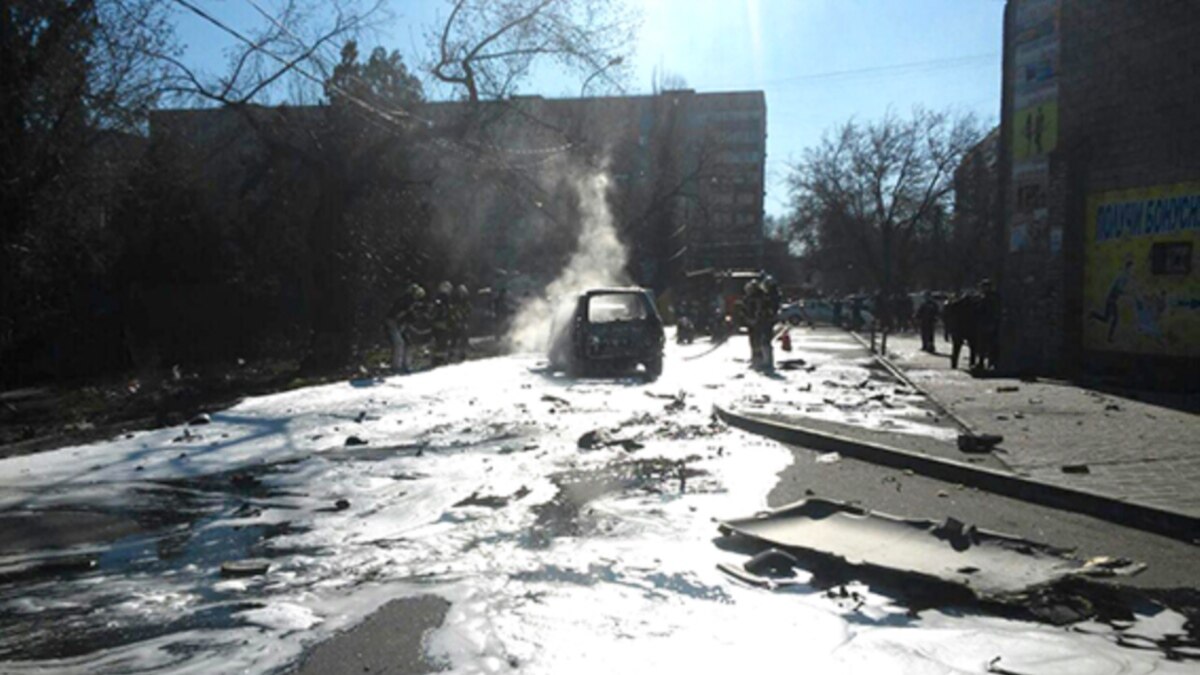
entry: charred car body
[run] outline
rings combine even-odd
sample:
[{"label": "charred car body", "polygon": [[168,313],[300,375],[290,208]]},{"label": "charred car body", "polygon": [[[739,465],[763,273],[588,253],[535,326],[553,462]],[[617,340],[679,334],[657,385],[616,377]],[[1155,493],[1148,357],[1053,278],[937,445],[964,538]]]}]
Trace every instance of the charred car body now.
[{"label": "charred car body", "polygon": [[577,297],[573,310],[561,319],[554,329],[549,355],[551,366],[562,369],[572,376],[612,373],[631,370],[642,364],[648,377],[657,377],[662,369],[664,334],[662,321],[648,292],[641,288],[603,288],[588,290]]}]

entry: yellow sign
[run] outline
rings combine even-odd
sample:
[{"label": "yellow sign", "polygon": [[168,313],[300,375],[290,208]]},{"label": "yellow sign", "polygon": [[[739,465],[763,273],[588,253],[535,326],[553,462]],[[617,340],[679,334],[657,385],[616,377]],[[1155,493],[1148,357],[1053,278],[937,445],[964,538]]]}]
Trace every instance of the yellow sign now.
[{"label": "yellow sign", "polygon": [[1017,111],[1013,131],[1013,154],[1016,161],[1044,155],[1054,150],[1057,144],[1058,130],[1058,102],[1052,99],[1030,105]]},{"label": "yellow sign", "polygon": [[1085,270],[1083,336],[1086,350],[1192,357],[1200,356],[1200,277],[1195,257],[1200,245],[1200,181],[1095,194],[1088,197],[1085,237]]}]

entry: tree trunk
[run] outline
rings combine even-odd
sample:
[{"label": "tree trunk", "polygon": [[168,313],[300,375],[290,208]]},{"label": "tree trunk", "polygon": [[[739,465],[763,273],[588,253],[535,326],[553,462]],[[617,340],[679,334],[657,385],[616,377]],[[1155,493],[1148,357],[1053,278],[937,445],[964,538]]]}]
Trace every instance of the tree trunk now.
[{"label": "tree trunk", "polygon": [[309,292],[310,340],[301,368],[302,372],[311,373],[330,370],[346,365],[352,355],[353,343],[353,308],[348,269],[349,258],[344,235],[344,219],[348,198],[348,187],[334,169],[322,171],[320,187],[321,196],[307,236],[311,268],[311,279]]}]

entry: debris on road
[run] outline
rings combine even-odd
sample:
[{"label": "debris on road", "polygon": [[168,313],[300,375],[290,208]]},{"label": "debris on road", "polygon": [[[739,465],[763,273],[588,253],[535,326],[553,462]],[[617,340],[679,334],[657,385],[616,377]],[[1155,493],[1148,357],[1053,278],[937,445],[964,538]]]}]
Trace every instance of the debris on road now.
[{"label": "debris on road", "polygon": [[799,561],[792,555],[776,548],[770,548],[757,554],[742,565],[746,571],[756,575],[774,577],[790,577],[795,575],[794,570],[800,566]]},{"label": "debris on road", "polygon": [[567,400],[563,398],[548,394],[546,394],[541,397],[541,401],[550,403],[567,408],[571,408],[571,403]]},{"label": "debris on road", "polygon": [[967,453],[984,453],[991,452],[995,446],[1002,442],[1004,437],[996,434],[967,434],[959,434],[957,438],[957,446],[960,451]]},{"label": "debris on road", "polygon": [[517,501],[530,494],[531,490],[527,486],[522,486],[511,495],[507,496],[497,495],[487,495],[481,496],[477,490],[467,497],[452,505],[455,507],[476,506],[497,509],[505,506],[512,501]]},{"label": "debris on road", "polygon": [[21,580],[89,571],[97,567],[98,561],[97,556],[86,554],[67,555],[43,558],[8,564],[0,565],[0,583],[10,583]]},{"label": "debris on road", "polygon": [[804,370],[808,372],[815,370],[815,366],[811,366],[803,358],[794,358],[792,359],[787,359],[777,362],[776,367],[781,370]]},{"label": "debris on road", "polygon": [[[809,499],[753,517],[720,522],[719,529],[724,536],[740,535],[783,550],[797,550],[831,559],[848,567],[902,576],[913,580],[932,579],[962,587],[980,599],[999,598],[1060,579],[1082,568],[1084,564],[1068,557],[1065,550],[1012,536],[980,530],[952,519],[942,522],[904,518],[858,508],[839,502],[821,499]],[[889,541],[889,546],[879,547],[879,541]]]},{"label": "debris on road", "polygon": [[597,429],[585,433],[578,439],[577,446],[583,450],[594,450],[614,446],[620,446],[627,451],[633,451],[641,449],[645,446],[634,438],[616,438],[607,429]]},{"label": "debris on road", "polygon": [[815,458],[815,462],[823,464],[831,464],[840,461],[841,455],[836,452],[832,452],[819,455]]},{"label": "debris on road", "polygon": [[265,575],[269,569],[270,565],[269,561],[261,559],[249,559],[245,560],[224,562],[221,566],[220,571],[221,576],[231,578]]}]

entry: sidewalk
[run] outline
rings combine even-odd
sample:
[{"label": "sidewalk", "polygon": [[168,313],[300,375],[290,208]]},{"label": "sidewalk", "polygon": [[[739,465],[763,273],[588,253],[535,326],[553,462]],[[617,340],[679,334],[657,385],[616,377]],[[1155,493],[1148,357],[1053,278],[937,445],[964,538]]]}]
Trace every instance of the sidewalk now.
[{"label": "sidewalk", "polygon": [[1006,378],[975,379],[963,370],[950,370],[947,344],[938,339],[938,355],[921,352],[919,338],[912,335],[889,336],[889,357],[915,384],[979,433],[996,433],[1005,438],[996,450],[1000,459],[1017,474],[1043,481],[1161,507],[1195,516],[1200,515],[1200,418],[1192,413],[1059,382],[1027,382]]}]

